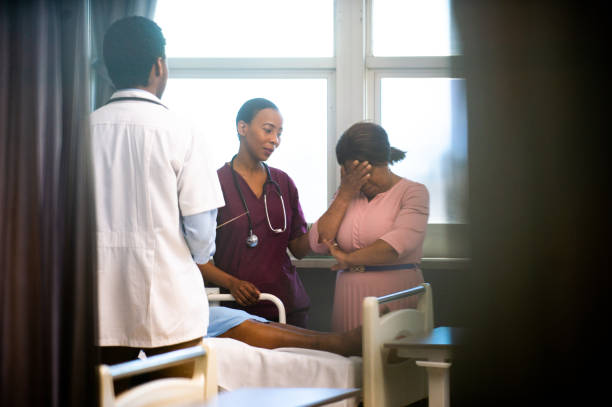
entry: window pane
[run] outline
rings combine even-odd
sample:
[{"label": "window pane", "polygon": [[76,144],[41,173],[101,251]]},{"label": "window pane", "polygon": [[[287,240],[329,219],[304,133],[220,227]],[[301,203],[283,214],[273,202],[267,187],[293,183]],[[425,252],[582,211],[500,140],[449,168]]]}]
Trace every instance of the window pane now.
[{"label": "window pane", "polygon": [[451,24],[449,0],[373,0],[372,13],[372,53],[376,56],[446,56],[451,55]]},{"label": "window pane", "polygon": [[460,79],[438,78],[383,78],[381,82],[381,123],[388,133],[391,145],[406,152],[406,158],[393,166],[392,170],[399,175],[425,184],[430,192],[430,223],[462,223],[467,221],[467,123],[464,81]]},{"label": "window pane", "polygon": [[167,41],[167,57],[333,57],[334,9],[333,0],[263,0],[259,1],[247,0],[157,0],[155,19],[162,29]]},{"label": "window pane", "polygon": [[249,99],[256,97],[264,97],[274,102],[278,107],[283,117],[283,131],[279,148],[268,161],[269,165],[276,167],[288,173],[298,188],[301,204],[308,222],[314,222],[325,211],[327,204],[327,79],[186,79],[176,78],[169,80],[163,100],[169,107],[187,115],[204,129],[210,145],[214,147],[214,168],[219,168],[237,153],[239,145],[235,123],[235,119],[240,106]]}]

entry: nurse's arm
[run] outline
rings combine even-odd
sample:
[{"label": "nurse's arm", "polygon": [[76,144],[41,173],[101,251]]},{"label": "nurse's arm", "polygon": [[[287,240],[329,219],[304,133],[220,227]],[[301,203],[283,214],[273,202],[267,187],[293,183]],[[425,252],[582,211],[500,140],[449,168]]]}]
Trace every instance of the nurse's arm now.
[{"label": "nurse's arm", "polygon": [[260,293],[258,289],[251,283],[247,281],[238,279],[214,265],[212,260],[205,264],[197,264],[205,281],[210,282],[218,286],[228,289],[240,305],[245,306],[251,305],[258,302]]},{"label": "nurse's arm", "polygon": [[309,243],[308,232],[288,242],[288,247],[292,255],[298,259],[302,258],[312,251]]}]

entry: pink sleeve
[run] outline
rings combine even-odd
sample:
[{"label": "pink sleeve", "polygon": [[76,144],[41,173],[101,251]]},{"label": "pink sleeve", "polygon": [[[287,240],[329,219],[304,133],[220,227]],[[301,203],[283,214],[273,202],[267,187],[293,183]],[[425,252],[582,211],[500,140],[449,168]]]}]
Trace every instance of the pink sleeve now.
[{"label": "pink sleeve", "polygon": [[329,249],[324,243],[318,243],[319,236],[318,229],[318,222],[315,222],[311,227],[309,234],[309,241],[311,250],[317,253],[323,254],[324,253],[328,253]]},{"label": "pink sleeve", "polygon": [[429,214],[429,194],[425,186],[421,184],[416,184],[404,192],[401,199],[400,210],[391,230],[379,238],[393,247],[398,253],[400,258],[423,246]]}]

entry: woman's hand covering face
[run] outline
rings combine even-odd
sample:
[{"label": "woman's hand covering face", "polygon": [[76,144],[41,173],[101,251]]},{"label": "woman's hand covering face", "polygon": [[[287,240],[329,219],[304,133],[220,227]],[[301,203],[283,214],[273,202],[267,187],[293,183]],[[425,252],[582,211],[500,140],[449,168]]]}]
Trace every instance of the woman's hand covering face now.
[{"label": "woman's hand covering face", "polygon": [[356,160],[349,162],[345,162],[341,167],[341,178],[340,193],[344,193],[351,197],[359,193],[363,185],[367,182],[371,175],[372,165],[367,161],[360,162]]}]

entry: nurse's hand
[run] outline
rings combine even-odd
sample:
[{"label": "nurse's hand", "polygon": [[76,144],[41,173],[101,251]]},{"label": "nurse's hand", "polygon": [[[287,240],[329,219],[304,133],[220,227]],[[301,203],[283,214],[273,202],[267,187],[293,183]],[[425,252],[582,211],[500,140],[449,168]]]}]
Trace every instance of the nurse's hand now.
[{"label": "nurse's hand", "polygon": [[229,290],[236,300],[236,302],[242,306],[247,306],[252,305],[258,302],[260,293],[258,289],[251,283],[247,281],[237,279],[233,279],[231,286],[230,284]]}]

